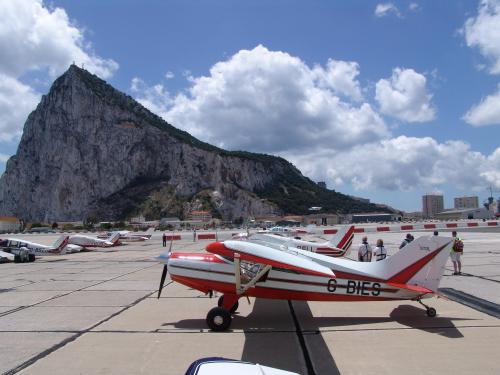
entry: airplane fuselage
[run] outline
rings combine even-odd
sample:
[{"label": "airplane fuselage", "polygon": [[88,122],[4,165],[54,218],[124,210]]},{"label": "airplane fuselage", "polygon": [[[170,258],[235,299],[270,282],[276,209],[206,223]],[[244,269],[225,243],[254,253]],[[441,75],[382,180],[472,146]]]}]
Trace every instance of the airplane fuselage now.
[{"label": "airplane fuselage", "polygon": [[[390,286],[382,279],[354,273],[348,273],[332,269],[338,277],[332,278],[321,276],[310,275],[286,269],[272,268],[264,281],[260,281],[253,287],[248,289],[243,295],[247,296],[276,299],[322,301],[360,301],[383,300],[396,300],[417,298],[421,293],[406,290]],[[217,255],[193,253],[172,253],[168,263],[168,268],[172,280],[205,293],[212,290],[224,294],[235,294],[236,287],[235,280],[235,267],[233,262]]]}]

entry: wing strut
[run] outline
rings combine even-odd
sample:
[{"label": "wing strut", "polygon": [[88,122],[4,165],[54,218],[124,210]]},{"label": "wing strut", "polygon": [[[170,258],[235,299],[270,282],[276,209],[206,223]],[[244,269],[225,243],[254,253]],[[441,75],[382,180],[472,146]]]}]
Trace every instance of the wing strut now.
[{"label": "wing strut", "polygon": [[241,295],[246,292],[249,288],[253,287],[267,272],[271,270],[272,266],[270,265],[266,265],[247,283],[243,285],[241,283],[240,253],[234,253],[235,278],[236,294]]}]

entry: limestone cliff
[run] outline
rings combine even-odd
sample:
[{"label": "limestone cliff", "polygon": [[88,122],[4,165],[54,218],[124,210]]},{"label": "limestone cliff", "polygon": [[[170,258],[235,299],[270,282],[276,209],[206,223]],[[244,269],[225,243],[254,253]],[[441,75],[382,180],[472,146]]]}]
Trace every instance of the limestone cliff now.
[{"label": "limestone cliff", "polygon": [[102,80],[86,71],[72,65],[53,85],[27,120],[17,152],[7,163],[6,169],[0,180],[0,213],[38,221],[77,220],[93,217],[102,220],[121,219],[144,212],[151,218],[174,215],[183,216],[190,204],[198,204],[225,219],[281,213],[305,213],[310,206],[322,206],[333,211],[373,211],[377,207],[353,200],[343,195],[320,188],[284,159],[267,155],[225,151],[205,143],[174,127],[150,112],[130,97],[118,91]]}]

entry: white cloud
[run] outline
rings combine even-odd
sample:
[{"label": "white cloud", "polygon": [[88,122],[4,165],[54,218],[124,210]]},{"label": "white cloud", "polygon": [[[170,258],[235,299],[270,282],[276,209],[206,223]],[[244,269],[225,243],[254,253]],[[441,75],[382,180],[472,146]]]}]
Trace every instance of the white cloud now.
[{"label": "white cloud", "polygon": [[368,191],[378,189],[393,191],[408,191],[418,188],[431,189],[448,184],[452,184],[461,189],[467,190],[483,187],[489,183],[500,186],[500,147],[491,156],[487,157],[478,152],[471,151],[469,145],[461,141],[449,141],[441,144],[429,137],[421,138],[401,136],[396,138],[383,140],[352,149],[343,153],[336,153],[326,149],[312,154],[297,155],[291,154],[285,155],[307,175],[314,179],[330,181],[335,187],[344,184],[352,184],[356,189]]},{"label": "white cloud", "polygon": [[379,103],[381,112],[407,122],[424,122],[433,120],[435,117],[435,109],[431,102],[432,95],[428,93],[426,86],[426,77],[422,74],[416,72],[412,69],[408,69],[394,68],[391,79],[382,79],[377,82],[376,87],[376,99]]},{"label": "white cloud", "polygon": [[500,146],[489,156],[487,160],[489,167],[484,169],[480,174],[489,184],[493,185],[496,189],[500,189]]},{"label": "white cloud", "polygon": [[6,163],[7,161],[10,157],[9,155],[1,154],[0,152],[0,163]]},{"label": "white cloud", "polygon": [[[228,149],[239,149],[277,154],[291,161],[306,175],[316,180],[323,180],[335,188],[349,184],[360,190],[380,189],[392,191],[422,188],[432,190],[450,184],[466,189],[499,181],[500,150],[489,157],[471,150],[469,145],[461,141],[438,142],[431,138],[400,137],[392,138],[381,116],[367,102],[355,103],[341,99],[337,94],[352,91],[339,89],[338,81],[327,81],[325,77],[330,70],[329,65],[310,67],[301,60],[286,53],[270,51],[261,45],[251,50],[242,50],[227,60],[214,65],[207,76],[195,77],[189,75],[190,89],[174,97],[169,95],[162,85],[148,86],[138,79],[132,80],[132,91],[140,100],[175,126],[182,128],[201,139]],[[393,79],[388,81],[392,93],[403,96],[403,103],[395,113],[409,121],[428,119],[434,112],[430,105],[430,96],[425,89],[425,77],[411,70],[399,70],[394,71]],[[360,69],[356,63],[335,62],[336,66],[349,67],[346,82],[355,82]]]},{"label": "white cloud", "polygon": [[140,78],[134,77],[131,82],[131,90],[133,94],[138,94],[139,97],[135,99],[140,102],[143,106],[147,108],[154,113],[162,117],[166,117],[166,108],[172,104],[173,102],[168,92],[162,84],[157,84],[153,86],[149,86],[142,80]]},{"label": "white cloud", "polygon": [[169,71],[165,74],[165,79],[170,80],[168,79],[173,79],[175,76],[173,72]]},{"label": "white cloud", "polygon": [[0,74],[0,141],[5,142],[11,141],[20,137],[27,114],[35,108],[40,99],[40,95],[26,85],[13,78]]},{"label": "white cloud", "polygon": [[19,77],[30,70],[48,69],[52,77],[59,74],[68,68],[73,61],[80,66],[84,64],[86,69],[104,78],[110,77],[118,67],[117,63],[110,59],[104,59],[98,56],[93,52],[89,42],[85,40],[83,32],[71,23],[65,10],[61,8],[48,9],[40,0],[1,0],[0,5],[0,48],[2,55],[0,62],[0,73],[15,77]]},{"label": "white cloud", "polygon": [[363,99],[361,92],[360,85],[356,78],[359,74],[359,64],[355,62],[340,61],[331,59],[329,59],[326,68],[324,68],[318,65],[314,67],[314,72],[316,75],[320,86],[331,89],[335,92],[358,101]]},{"label": "white cloud", "polygon": [[408,9],[413,12],[415,12],[421,9],[420,8],[420,7],[418,3],[413,2],[409,4]]},{"label": "white cloud", "polygon": [[462,31],[465,35],[467,45],[470,47],[477,47],[483,56],[491,61],[490,74],[500,74],[500,0],[484,0],[479,3],[478,15],[467,19]]},{"label": "white cloud", "polygon": [[474,126],[500,125],[500,87],[496,94],[490,95],[485,98],[478,104],[472,107],[463,117],[466,122]]},{"label": "white cloud", "polygon": [[396,15],[398,17],[402,17],[402,16],[398,8],[392,3],[378,3],[376,7],[374,13],[376,17],[383,17],[392,14]]},{"label": "white cloud", "polygon": [[[28,114],[36,107],[41,95],[32,88],[21,81],[22,77],[30,71],[40,70],[49,72],[50,79],[66,70],[73,61],[79,65],[84,64],[86,69],[104,78],[110,77],[118,67],[117,63],[110,59],[103,59],[94,53],[89,42],[85,38],[82,30],[73,24],[63,8],[47,8],[41,0],[1,0],[0,5],[0,141],[5,143],[17,141],[22,132],[22,128]],[[43,81],[45,77],[38,77]]]},{"label": "white cloud", "polygon": [[358,73],[358,64],[350,62],[329,61],[325,69],[318,66],[311,68],[299,59],[283,52],[270,51],[261,45],[251,50],[241,50],[228,60],[215,64],[210,70],[210,76],[188,78],[192,85],[187,94],[181,93],[170,104],[170,97],[161,90],[154,90],[156,95],[151,95],[151,88],[143,88],[141,93],[137,92],[138,99],[173,124],[208,142],[230,149],[243,149],[270,153],[293,149],[297,150],[322,145],[337,150],[349,148],[360,142],[368,142],[390,135],[383,120],[368,103],[354,105],[340,99],[335,93],[339,92],[360,98],[359,84],[354,80]]}]

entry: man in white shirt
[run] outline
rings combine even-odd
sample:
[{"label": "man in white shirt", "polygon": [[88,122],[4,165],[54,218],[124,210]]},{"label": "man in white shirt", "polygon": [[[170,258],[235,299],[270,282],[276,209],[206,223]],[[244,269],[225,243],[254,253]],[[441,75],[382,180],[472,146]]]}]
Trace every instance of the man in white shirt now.
[{"label": "man in white shirt", "polygon": [[365,262],[369,262],[371,261],[372,253],[372,249],[370,245],[368,244],[366,235],[362,239],[362,245],[361,243],[358,249],[358,261]]}]

